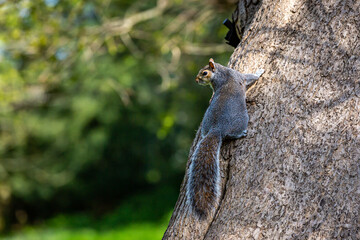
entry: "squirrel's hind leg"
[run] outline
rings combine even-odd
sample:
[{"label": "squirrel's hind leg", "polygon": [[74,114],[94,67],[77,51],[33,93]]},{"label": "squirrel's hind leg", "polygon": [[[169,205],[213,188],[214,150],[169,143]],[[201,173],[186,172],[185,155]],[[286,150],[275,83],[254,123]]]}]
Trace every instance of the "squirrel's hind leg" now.
[{"label": "squirrel's hind leg", "polygon": [[233,135],[232,134],[225,137],[228,139],[237,139],[242,138],[247,136],[247,130],[245,130],[240,133],[241,134]]}]

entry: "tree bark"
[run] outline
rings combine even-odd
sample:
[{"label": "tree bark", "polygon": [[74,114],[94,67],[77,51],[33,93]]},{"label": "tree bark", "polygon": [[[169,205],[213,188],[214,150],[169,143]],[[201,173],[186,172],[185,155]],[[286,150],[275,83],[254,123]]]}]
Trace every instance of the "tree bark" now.
[{"label": "tree bark", "polygon": [[[247,138],[222,143],[220,163],[222,180],[222,198],[214,216],[205,221],[198,222],[189,212],[185,196],[186,174],[181,186],[180,194],[168,227],[163,239],[360,239],[360,62],[360,16],[359,9],[360,1],[340,0],[317,1],[313,0],[265,0],[261,2],[240,0],[234,19],[244,18],[244,12],[248,14],[245,20],[237,21],[237,28],[242,39],[232,56],[228,66],[245,73],[255,72],[259,68],[265,69],[265,74],[247,93],[248,108],[250,119]],[[193,146],[197,143],[199,132],[194,141]],[[238,25],[245,22],[244,27]]]}]

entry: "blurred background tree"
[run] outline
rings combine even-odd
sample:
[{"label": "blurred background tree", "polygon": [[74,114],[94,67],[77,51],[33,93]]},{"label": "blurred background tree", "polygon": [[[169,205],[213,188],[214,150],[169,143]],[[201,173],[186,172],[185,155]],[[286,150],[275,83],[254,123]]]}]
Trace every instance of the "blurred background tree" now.
[{"label": "blurred background tree", "polygon": [[[31,0],[12,1],[0,0],[0,225],[0,231],[15,231],[24,225],[41,222],[45,219],[61,214],[85,213],[84,216],[102,218],[108,227],[140,221],[157,221],[168,215],[175,203],[184,171],[190,145],[212,92],[195,84],[194,78],[198,70],[212,57],[226,65],[232,50],[223,40],[227,30],[221,23],[234,9],[235,2],[185,0],[181,1],[81,0]],[[81,225],[92,224],[85,220],[77,222]],[[76,225],[75,221],[65,220],[72,226]]]}]

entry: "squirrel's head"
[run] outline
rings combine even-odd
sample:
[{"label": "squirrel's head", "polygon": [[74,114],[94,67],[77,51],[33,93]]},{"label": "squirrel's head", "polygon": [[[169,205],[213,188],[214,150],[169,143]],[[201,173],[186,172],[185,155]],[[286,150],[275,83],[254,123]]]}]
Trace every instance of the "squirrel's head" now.
[{"label": "squirrel's head", "polygon": [[197,80],[195,81],[201,85],[211,85],[212,82],[211,81],[216,70],[215,67],[215,63],[213,59],[211,57],[209,60],[209,65],[206,66],[200,70],[195,80]]}]

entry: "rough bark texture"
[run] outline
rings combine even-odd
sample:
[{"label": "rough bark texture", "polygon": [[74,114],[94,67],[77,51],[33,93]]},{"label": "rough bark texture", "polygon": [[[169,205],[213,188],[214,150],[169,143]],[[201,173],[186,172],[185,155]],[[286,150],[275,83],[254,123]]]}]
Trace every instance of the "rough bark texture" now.
[{"label": "rough bark texture", "polygon": [[[250,120],[247,138],[224,143],[221,152],[222,199],[215,215],[206,221],[200,222],[192,218],[185,200],[184,187],[187,180],[185,175],[178,201],[166,232],[163,239],[360,239],[360,54],[359,32],[360,26],[359,1],[341,0],[314,1],[296,0],[265,0],[261,2],[251,2],[259,5],[253,15],[242,33],[242,40],[230,60],[229,66],[242,72],[254,72],[259,68],[266,69],[265,75],[247,92]],[[252,5],[240,0],[239,8],[246,8]],[[194,144],[199,140],[197,135]]]}]

